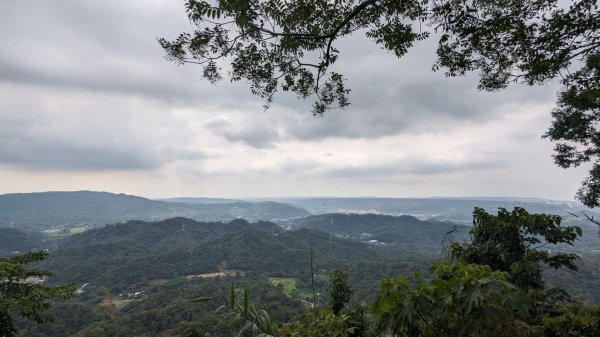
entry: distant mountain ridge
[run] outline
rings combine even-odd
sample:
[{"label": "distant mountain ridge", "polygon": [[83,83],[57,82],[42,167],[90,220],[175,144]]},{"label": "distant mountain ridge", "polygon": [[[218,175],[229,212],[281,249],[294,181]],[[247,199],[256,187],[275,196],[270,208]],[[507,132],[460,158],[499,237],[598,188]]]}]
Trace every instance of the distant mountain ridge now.
[{"label": "distant mountain ridge", "polygon": [[400,245],[416,249],[430,249],[437,250],[441,248],[442,241],[446,239],[447,234],[453,235],[455,240],[462,240],[467,238],[470,227],[446,222],[431,220],[421,220],[415,217],[406,215],[398,216],[371,214],[347,214],[334,213],[310,216],[285,222],[292,228],[305,228],[314,229],[335,235],[364,240],[376,240],[383,243]]},{"label": "distant mountain ridge", "polygon": [[598,209],[589,210],[580,203],[573,201],[562,201],[537,198],[481,197],[455,197],[409,198],[349,197],[327,197],[301,198],[281,198],[276,200],[301,207],[314,214],[331,213],[372,213],[390,215],[412,215],[422,219],[435,219],[467,224],[472,222],[472,212],[475,207],[482,208],[491,213],[495,213],[498,208],[512,209],[516,207],[521,207],[532,213],[556,214],[565,217],[569,217],[571,213],[585,212],[592,215],[597,214]]},{"label": "distant mountain ridge", "polygon": [[[244,202],[244,200],[236,199],[221,198],[199,197],[177,197],[173,198],[169,198],[157,199],[158,201],[171,202],[183,203],[196,204],[224,204],[233,203]],[[270,201],[269,199],[264,201]]]},{"label": "distant mountain ridge", "polygon": [[97,227],[106,224],[135,220],[156,221],[176,217],[183,217],[206,221],[223,220],[229,220],[237,218],[245,218],[251,220],[267,220],[300,217],[310,215],[307,211],[298,207],[276,202],[250,202],[240,201],[229,203],[199,204],[158,201],[130,195],[88,191],[77,191],[75,192],[49,192],[10,194],[0,195],[0,227],[11,227],[26,230],[43,230],[53,227],[61,227],[68,228],[78,226]]},{"label": "distant mountain ridge", "polygon": [[92,228],[108,224],[133,220],[156,221],[176,217],[184,217],[202,221],[225,221],[237,218],[244,218],[251,221],[292,219],[323,213],[402,215],[411,215],[423,220],[438,220],[470,225],[472,221],[472,212],[475,207],[479,207],[494,214],[499,207],[506,208],[523,207],[531,213],[558,214],[567,220],[575,218],[570,214],[583,212],[600,219],[600,214],[586,208],[576,202],[560,201],[531,198],[467,198],[463,197],[431,198],[380,198],[376,197],[350,198],[333,197],[279,198],[272,199],[258,198],[243,200],[222,198],[186,197],[157,200],[152,200],[137,196],[104,192],[78,191],[76,192],[49,192],[10,194],[0,195],[0,227],[8,227],[38,231],[53,227],[70,228],[81,226]]}]

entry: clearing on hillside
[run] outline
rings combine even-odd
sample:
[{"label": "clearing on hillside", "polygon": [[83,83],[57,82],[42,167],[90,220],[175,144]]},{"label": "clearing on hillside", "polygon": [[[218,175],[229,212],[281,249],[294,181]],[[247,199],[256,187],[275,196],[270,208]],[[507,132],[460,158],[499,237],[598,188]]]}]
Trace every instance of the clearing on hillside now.
[{"label": "clearing on hillside", "polygon": [[273,277],[269,277],[268,280],[272,285],[277,286],[281,284],[283,286],[282,293],[287,296],[291,296],[291,295],[296,289],[296,282],[294,278],[285,278]]},{"label": "clearing on hillside", "polygon": [[245,276],[246,272],[245,271],[235,270],[223,270],[218,272],[206,273],[203,274],[191,275],[184,276],[182,277],[188,280],[199,279],[207,279],[219,277],[223,277],[227,276],[232,277]]}]

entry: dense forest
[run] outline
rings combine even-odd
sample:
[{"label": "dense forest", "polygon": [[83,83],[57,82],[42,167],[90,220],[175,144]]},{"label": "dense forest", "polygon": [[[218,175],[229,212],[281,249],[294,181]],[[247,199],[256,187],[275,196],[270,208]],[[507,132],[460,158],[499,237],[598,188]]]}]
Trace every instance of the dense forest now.
[{"label": "dense forest", "polygon": [[[442,256],[439,252],[415,251],[401,245],[374,247],[365,242],[336,237],[318,230],[308,229],[285,231],[274,223],[264,222],[250,223],[242,219],[224,223],[219,222],[203,223],[181,217],[154,223],[135,221],[103,227],[70,236],[59,243],[59,247],[39,266],[54,273],[51,283],[75,283],[79,290],[73,299],[55,305],[50,313],[59,319],[56,324],[38,326],[31,323],[23,327],[26,335],[39,336],[70,335],[82,329],[89,329],[82,335],[91,335],[92,326],[103,326],[108,324],[102,295],[98,294],[98,289],[105,288],[118,306],[125,322],[130,319],[132,323],[124,324],[122,334],[134,336],[134,331],[142,331],[149,335],[158,335],[185,323],[195,324],[199,317],[214,317],[203,326],[211,332],[219,318],[211,314],[217,307],[192,305],[189,300],[195,296],[212,296],[216,305],[218,301],[218,287],[228,286],[231,281],[241,287],[248,287],[253,298],[268,308],[283,321],[289,321],[307,310],[311,301],[310,252],[312,244],[318,305],[326,303],[329,272],[336,268],[346,269],[361,301],[368,302],[375,298],[380,278],[409,273],[418,270],[426,274],[428,265]],[[159,329],[155,318],[142,320],[136,318],[147,310],[159,311],[180,304],[181,317],[162,312],[168,321]],[[85,321],[90,324],[77,323],[72,327],[60,322],[66,313],[62,311],[74,307],[90,313]],[[424,221],[421,225],[424,232],[435,232],[442,237],[447,229]],[[139,298],[129,298],[126,294],[142,292]],[[199,312],[190,312],[188,306],[194,307]]]},{"label": "dense forest", "polygon": [[[19,318],[17,325],[23,336],[191,336],[206,333],[216,336],[229,336],[238,332],[240,320],[256,323],[261,316],[228,315],[218,310],[225,302],[229,304],[249,302],[252,307],[267,312],[271,321],[280,324],[281,334],[285,335],[285,329],[310,329],[311,324],[332,324],[338,327],[369,329],[373,334],[381,309],[383,280],[418,274],[426,280],[435,280],[440,271],[432,267],[439,261],[447,260],[456,246],[473,244],[473,228],[439,221],[422,221],[410,216],[391,216],[367,214],[324,214],[284,222],[287,228],[265,221],[251,222],[241,219],[225,222],[200,222],[184,218],[177,218],[156,222],[130,221],[102,227],[48,241],[41,234],[25,233],[10,228],[11,238],[23,242],[23,248],[51,248],[49,257],[37,267],[54,273],[46,285],[73,284],[76,288],[75,295],[68,300],[56,300],[48,312],[56,320],[41,325]],[[600,269],[598,255],[588,254],[575,261],[578,272],[566,268],[545,270],[542,274],[548,289],[564,285],[567,293],[589,305],[600,303],[600,290],[596,285]],[[336,270],[345,271],[350,296],[343,306],[343,313],[331,316],[333,276]],[[319,314],[316,321],[310,318],[313,302]],[[489,274],[503,282],[510,280],[510,276]],[[564,253],[560,245],[549,245],[557,250]],[[229,301],[229,291],[234,293],[235,301]],[[8,257],[16,252],[4,252],[3,256]],[[371,313],[371,303],[378,303]],[[228,308],[235,313],[236,305]],[[461,268],[453,272],[460,276]]]}]

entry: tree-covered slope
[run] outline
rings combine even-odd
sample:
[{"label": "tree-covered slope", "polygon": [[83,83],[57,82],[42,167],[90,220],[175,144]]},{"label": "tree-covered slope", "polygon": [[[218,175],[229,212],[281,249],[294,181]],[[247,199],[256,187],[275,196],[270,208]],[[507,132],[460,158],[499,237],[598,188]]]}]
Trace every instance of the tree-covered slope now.
[{"label": "tree-covered slope", "polygon": [[38,233],[27,233],[11,228],[0,228],[0,257],[6,257],[15,254],[21,254],[30,251],[35,251],[49,248],[51,244],[46,236]]},{"label": "tree-covered slope", "polygon": [[455,229],[453,234],[455,239],[465,239],[468,232],[468,227],[462,225],[458,226],[451,223],[431,220],[420,220],[412,216],[394,216],[371,214],[346,214],[334,213],[311,216],[290,221],[289,225],[293,228],[312,228],[335,235],[365,240],[376,240],[382,243],[400,245],[407,248],[436,250],[441,248],[441,243],[446,237],[446,233]]},{"label": "tree-covered slope", "polygon": [[286,232],[270,222],[251,223],[240,219],[225,223],[217,222],[205,223],[182,218],[176,218],[158,222],[132,221],[91,230],[67,238],[45,263],[44,267],[56,274],[56,282],[88,282],[111,285],[136,283],[159,278],[169,278],[215,272],[221,269],[239,270],[252,274],[258,274],[275,271],[281,275],[290,275],[307,278],[310,274],[308,268],[310,242],[313,242],[315,260],[322,266],[344,264],[352,262],[375,260],[378,256],[376,252],[358,241],[336,239],[330,241],[329,235],[321,232],[312,232],[305,230]]},{"label": "tree-covered slope", "polygon": [[[334,268],[342,268],[348,271],[351,284],[359,301],[369,303],[380,293],[380,279],[418,272],[428,278],[428,268],[436,261],[443,258],[440,244],[435,238],[443,238],[450,224],[435,221],[426,222],[410,217],[330,214],[316,217],[304,228],[286,231],[270,222],[249,222],[240,218],[229,222],[200,222],[183,218],[177,218],[156,222],[132,221],[90,230],[64,239],[57,250],[52,252],[41,267],[56,274],[50,281],[64,283],[74,282],[84,292],[66,303],[57,305],[55,315],[63,315],[72,310],[88,312],[83,324],[59,320],[60,324],[41,327],[27,326],[28,332],[24,336],[102,336],[112,332],[115,322],[107,316],[106,295],[99,295],[98,289],[105,285],[119,307],[117,311],[120,334],[130,336],[140,335],[159,336],[199,322],[215,336],[229,336],[231,331],[216,331],[219,318],[211,314],[221,304],[216,286],[226,289],[233,283],[238,290],[248,287],[255,303],[285,320],[294,317],[294,312],[305,311],[312,300],[311,271],[314,275],[316,296],[321,307],[328,302],[329,275]],[[320,219],[323,229],[335,229],[336,220],[358,234],[364,227],[382,231],[394,231],[413,238],[414,246],[407,242],[373,247],[357,239],[341,238],[322,231],[319,223],[314,230],[315,219]],[[589,300],[596,301],[596,289],[588,283],[584,284],[570,274],[548,280],[553,284],[573,283],[571,289],[580,299],[583,290]],[[271,283],[272,277],[295,281],[295,288],[290,295],[284,294],[281,286]],[[211,298],[206,304],[196,306],[190,299],[207,296]],[[592,263],[584,271],[586,276],[597,272],[596,264]],[[142,292],[141,298],[129,299],[127,293]],[[413,248],[421,245],[426,246],[435,244],[435,248]]]},{"label": "tree-covered slope", "polygon": [[223,235],[237,232],[241,230],[252,230],[267,233],[272,230],[271,224],[263,222],[251,224],[244,220],[235,220],[229,223],[204,223],[182,218],[174,218],[168,220],[157,222],[131,221],[95,229],[71,236],[63,241],[59,247],[46,262],[46,267],[56,274],[57,281],[74,282],[92,282],[96,284],[130,284],[155,278],[172,277],[217,271],[218,265],[214,261],[212,252],[199,252],[195,250],[209,242],[216,240]]}]

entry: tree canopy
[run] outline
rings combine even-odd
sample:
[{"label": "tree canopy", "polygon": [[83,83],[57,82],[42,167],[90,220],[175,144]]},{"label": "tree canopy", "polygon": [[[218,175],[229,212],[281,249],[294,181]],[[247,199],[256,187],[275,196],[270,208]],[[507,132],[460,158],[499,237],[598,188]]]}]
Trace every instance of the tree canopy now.
[{"label": "tree canopy", "polygon": [[556,215],[532,214],[521,208],[517,207],[512,211],[500,208],[497,215],[493,215],[480,208],[475,209],[473,215],[473,227],[470,232],[471,240],[465,243],[453,242],[450,247],[451,256],[463,263],[472,263],[490,266],[494,270],[505,272],[510,274],[513,283],[523,289],[532,289],[541,290],[545,287],[542,278],[542,267],[547,266],[556,269],[563,267],[576,270],[575,262],[578,258],[576,254],[562,252],[551,254],[546,248],[554,247],[549,245],[565,244],[572,245],[582,233],[581,228],[574,226],[561,226],[561,217]]},{"label": "tree canopy", "polygon": [[333,313],[337,315],[341,312],[348,303],[352,295],[352,290],[348,282],[348,273],[342,269],[336,268],[331,272],[330,281],[330,296],[331,298],[330,303]]},{"label": "tree canopy", "polygon": [[590,207],[600,206],[600,131],[598,127],[600,120],[600,52],[588,56],[584,67],[576,72],[570,75],[564,80],[565,88],[560,92],[557,106],[552,112],[553,119],[552,124],[545,136],[551,140],[561,142],[556,145],[554,158],[556,164],[564,168],[575,167],[586,162],[593,162],[593,166],[578,192],[577,198]]},{"label": "tree canopy", "polygon": [[40,270],[36,268],[29,268],[25,265],[45,259],[49,254],[45,251],[40,252],[30,252],[20,256],[15,256],[9,259],[0,258],[0,337],[9,337],[16,336],[17,332],[14,322],[13,314],[17,314],[40,323],[51,320],[51,317],[45,315],[45,311],[51,307],[49,300],[56,297],[66,298],[72,295],[74,291],[73,286],[44,286],[38,282],[52,275],[48,272]]},{"label": "tree canopy", "polygon": [[396,279],[384,279],[381,283],[381,296],[373,303],[373,311],[377,319],[377,328],[383,334],[390,332],[395,336],[425,337],[448,336],[527,336],[530,302],[525,292],[509,282],[509,274],[499,271],[494,271],[488,266],[483,265],[442,262],[432,266],[433,280],[426,281],[418,275]]},{"label": "tree canopy", "polygon": [[551,255],[546,249],[548,244],[572,244],[581,234],[581,228],[561,226],[560,216],[541,214],[530,214],[522,208],[516,208],[511,212],[501,208],[497,215],[489,214],[482,209],[475,209],[471,240],[465,243],[453,242],[449,249],[454,261],[440,262],[431,268],[432,280],[425,280],[417,274],[412,277],[382,280],[380,297],[373,303],[373,312],[377,318],[377,328],[384,333],[389,332],[402,336],[595,336],[600,332],[598,307],[586,306],[571,299],[568,294],[559,288],[546,289],[542,277],[542,267],[547,266],[555,268],[565,267],[575,269],[576,254],[556,253]]},{"label": "tree canopy", "polygon": [[562,141],[556,147],[555,161],[562,167],[576,166],[589,160],[596,163],[576,197],[590,207],[600,205],[599,133],[597,128],[599,80],[597,61],[600,48],[600,12],[597,0],[572,0],[569,5],[557,0],[472,0],[468,1],[456,0],[293,0],[187,0],[185,6],[188,18],[195,28],[192,33],[183,33],[171,41],[160,37],[159,42],[170,60],[180,63],[193,63],[203,66],[203,77],[212,82],[222,79],[225,72],[232,81],[248,80],[252,93],[265,99],[267,108],[278,90],[293,92],[301,98],[315,97],[313,114],[322,114],[329,109],[349,106],[349,90],[342,74],[330,69],[341,55],[336,46],[337,41],[352,34],[361,33],[398,57],[404,56],[416,41],[434,37],[438,39],[437,60],[432,69],[445,72],[446,76],[460,76],[472,71],[479,71],[479,89],[498,90],[513,82],[535,85],[560,77],[564,85],[557,108],[553,113],[554,121],[546,136],[554,141]]}]

